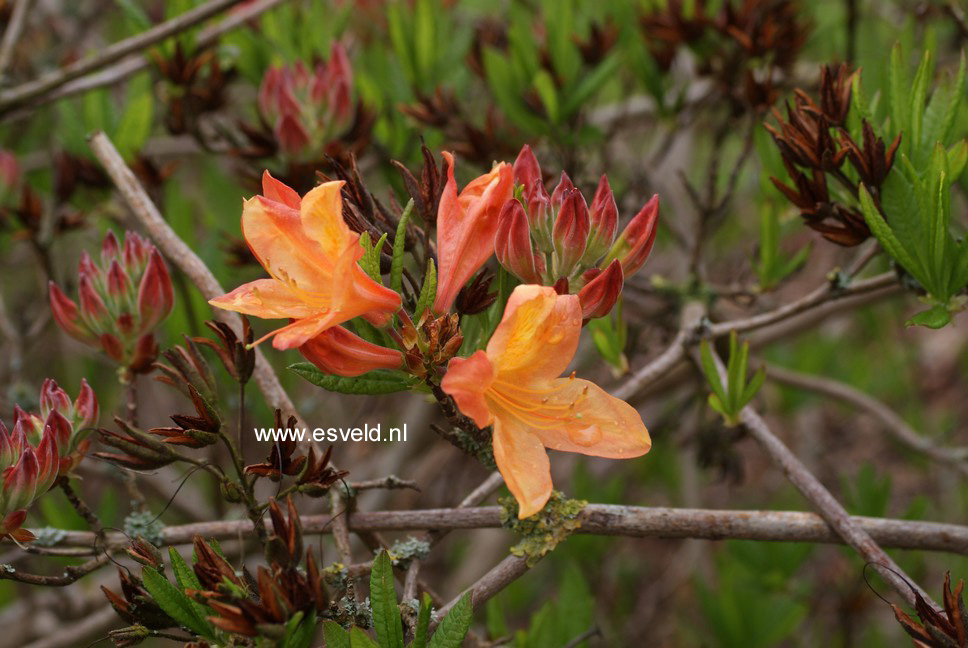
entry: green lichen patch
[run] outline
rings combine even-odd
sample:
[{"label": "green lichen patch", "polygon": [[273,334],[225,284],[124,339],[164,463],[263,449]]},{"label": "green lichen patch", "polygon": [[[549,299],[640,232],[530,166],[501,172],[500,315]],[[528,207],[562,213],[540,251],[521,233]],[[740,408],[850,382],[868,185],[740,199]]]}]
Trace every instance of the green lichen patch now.
[{"label": "green lichen patch", "polygon": [[533,566],[545,555],[554,549],[558,544],[581,526],[580,514],[588,503],[584,500],[568,499],[560,491],[553,491],[549,501],[542,510],[525,519],[518,519],[518,506],[516,500],[511,496],[499,498],[499,502],[502,507],[501,521],[503,526],[513,530],[522,536],[520,541],[509,550],[513,555],[525,557],[529,567]]}]

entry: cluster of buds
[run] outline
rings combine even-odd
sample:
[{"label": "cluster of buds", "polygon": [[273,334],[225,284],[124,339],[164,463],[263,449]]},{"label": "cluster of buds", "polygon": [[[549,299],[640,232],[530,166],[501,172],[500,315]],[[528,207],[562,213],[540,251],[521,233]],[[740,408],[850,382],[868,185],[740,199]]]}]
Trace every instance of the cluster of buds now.
[{"label": "cluster of buds", "polygon": [[456,312],[435,317],[429,310],[424,312],[416,325],[407,317],[402,318],[399,344],[404,350],[404,359],[407,370],[414,375],[422,378],[435,367],[445,366],[448,361],[457,354],[464,341],[459,324],[460,317]]},{"label": "cluster of buds", "polygon": [[311,71],[301,61],[292,65],[271,67],[266,73],[259,89],[259,106],[262,117],[272,129],[281,152],[290,159],[301,159],[317,157],[331,139],[347,130],[353,118],[353,109],[351,100],[352,70],[345,50],[340,43],[333,43],[328,63],[317,63]]},{"label": "cluster of buds", "polygon": [[26,517],[27,509],[37,498],[46,493],[59,477],[68,473],[80,460],[88,447],[87,430],[96,420],[98,412],[97,400],[87,383],[83,381],[80,394],[74,402],[53,380],[48,379],[43,383],[40,399],[40,414],[31,414],[18,407],[15,408],[13,429],[9,431],[0,421],[0,539],[8,535],[20,542],[33,540],[32,534],[20,528]]},{"label": "cluster of buds", "polygon": [[529,146],[524,145],[514,164],[513,171],[518,197],[505,202],[500,214],[495,246],[496,257],[503,267],[525,283],[554,286],[560,294],[576,293],[580,296],[584,319],[604,316],[610,311],[622,290],[625,278],[638,270],[649,256],[656,237],[659,204],[658,196],[653,196],[633,218],[622,232],[618,233],[618,208],[607,179],[603,174],[590,207],[581,192],[575,187],[565,172],[550,196],[545,187],[540,167]]},{"label": "cluster of buds", "polygon": [[85,343],[102,349],[127,372],[147,372],[156,357],[158,349],[152,332],[172,310],[174,298],[172,284],[165,264],[156,248],[135,233],[127,232],[122,247],[113,233],[109,232],[104,238],[98,265],[85,251],[80,260],[78,289],[80,306],[72,300],[52,281],[49,285],[50,303],[55,320],[66,333]]},{"label": "cluster of buds", "polygon": [[[338,470],[330,464],[333,448],[332,444],[321,457],[317,457],[315,448],[311,446],[308,455],[296,455],[297,444],[295,440],[288,438],[273,445],[268,456],[262,463],[245,466],[245,473],[278,482],[285,476],[294,477],[297,491],[312,497],[318,497],[328,492],[330,487],[347,475],[347,471]],[[275,410],[276,429],[283,429],[281,410]],[[289,417],[284,429],[294,429],[298,423],[295,417]]]},{"label": "cluster of buds", "polygon": [[[827,176],[834,178],[854,196],[859,192],[858,184],[863,183],[877,205],[881,187],[891,169],[900,140],[900,133],[888,148],[866,120],[862,120],[862,144],[857,144],[846,129],[852,85],[857,72],[849,73],[846,65],[842,63],[839,67],[825,66],[821,68],[819,105],[803,90],[797,88],[794,106],[787,105],[787,120],[776,109],[773,114],[780,128],[765,124],[780,151],[784,165],[794,185],[790,187],[777,178],[770,179],[790,202],[798,208],[807,226],[821,233],[824,238],[844,246],[857,246],[871,235],[863,216],[856,206],[847,206],[833,198],[828,188]],[[849,162],[859,180],[854,182],[842,170],[845,160]]]}]

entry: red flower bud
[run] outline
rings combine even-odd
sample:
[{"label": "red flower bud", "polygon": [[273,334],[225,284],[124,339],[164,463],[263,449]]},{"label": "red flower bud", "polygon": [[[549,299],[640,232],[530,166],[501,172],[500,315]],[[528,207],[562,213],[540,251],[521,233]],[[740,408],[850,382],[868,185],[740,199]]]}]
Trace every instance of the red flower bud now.
[{"label": "red flower bud", "polygon": [[605,316],[610,312],[622,291],[624,283],[624,275],[621,263],[614,259],[603,272],[592,268],[586,274],[587,282],[578,293],[582,309],[583,319],[587,320]]},{"label": "red flower bud", "polygon": [[71,413],[72,407],[71,399],[67,394],[53,379],[47,378],[42,384],[40,396],[40,413],[42,418],[46,419],[49,414],[55,410],[68,415]]},{"label": "red flower bud", "polygon": [[513,175],[514,183],[524,186],[524,195],[527,196],[538,190],[544,191],[543,179],[539,164],[529,145],[525,144],[522,148],[513,165]]},{"label": "red flower bud", "polygon": [[80,310],[82,318],[90,325],[95,325],[108,317],[109,313],[103,301],[96,291],[95,287],[90,275],[82,275],[79,282],[79,288]]},{"label": "red flower bud", "polygon": [[123,269],[115,258],[110,264],[107,276],[107,295],[115,300],[122,300],[129,289],[129,280]]},{"label": "red flower bud", "polygon": [[553,209],[560,209],[566,197],[566,194],[575,190],[575,188],[567,173],[562,171],[558,185],[554,189],[551,195],[550,201]]},{"label": "red flower bud", "polygon": [[657,229],[659,202],[659,198],[656,193],[629,223],[612,246],[602,264],[609,263],[617,258],[621,263],[625,276],[629,276],[640,268],[648,257],[654,244]]},{"label": "red flower bud", "polygon": [[171,312],[174,302],[173,287],[165,264],[157,250],[153,248],[150,253],[148,263],[141,280],[138,292],[137,303],[139,323],[139,333],[143,334],[148,332],[164,319]]},{"label": "red flower bud", "polygon": [[73,423],[75,430],[82,430],[96,424],[99,413],[99,405],[95,393],[85,379],[82,379],[80,391],[73,405],[74,417]]},{"label": "red flower bud", "polygon": [[536,267],[536,256],[532,245],[528,217],[519,201],[512,198],[506,202],[499,216],[497,234],[495,238],[495,253],[499,263],[510,272],[526,283],[541,284],[541,278]]},{"label": "red flower bud", "polygon": [[102,242],[101,253],[101,261],[103,266],[107,266],[110,265],[111,261],[120,257],[120,245],[117,238],[113,232],[109,230]]},{"label": "red flower bud", "polygon": [[561,198],[561,204],[553,231],[553,237],[555,248],[555,256],[558,261],[557,276],[566,277],[570,274],[584,254],[590,227],[588,209],[581,192],[573,188],[564,192]]},{"label": "red flower bud", "polygon": [[49,281],[49,297],[53,317],[58,326],[70,336],[87,343],[91,343],[93,338],[81,321],[78,308],[74,301],[70,300],[53,281]]},{"label": "red flower bud", "polygon": [[618,223],[618,210],[614,196],[606,176],[602,175],[590,208],[590,233],[585,253],[582,260],[586,265],[592,265],[607,252],[614,240]]}]

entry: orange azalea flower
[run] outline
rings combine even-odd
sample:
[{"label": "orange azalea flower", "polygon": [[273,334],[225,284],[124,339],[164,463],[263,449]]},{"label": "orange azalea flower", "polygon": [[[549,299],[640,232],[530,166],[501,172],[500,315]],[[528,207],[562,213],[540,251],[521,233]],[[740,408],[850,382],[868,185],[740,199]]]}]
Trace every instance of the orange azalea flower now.
[{"label": "orange azalea flower", "polygon": [[300,346],[331,327],[361,315],[375,321],[400,308],[400,295],[370,278],[357,263],[363,254],[358,234],[352,232],[343,220],[340,190],[343,182],[328,182],[316,187],[300,199],[297,193],[265,172],[263,179],[263,195],[245,201],[242,217],[242,230],[250,249],[271,277],[244,284],[228,294],[209,301],[217,307],[267,319],[290,318],[291,323],[270,333],[258,342],[274,335],[273,346],[278,349],[288,349]]},{"label": "orange azalea flower", "polygon": [[371,343],[342,327],[337,326],[328,330],[299,347],[300,353],[308,360],[326,373],[343,376],[357,376],[378,369],[400,369],[403,364],[403,356],[401,352]]},{"label": "orange azalea flower", "polygon": [[458,195],[454,172],[454,159],[452,154],[443,152],[448,168],[448,178],[439,203],[437,221],[438,285],[433,310],[439,314],[447,312],[461,289],[493,254],[499,214],[505,202],[512,197],[513,185],[512,167],[506,163],[497,164],[490,172],[471,181]]},{"label": "orange azalea flower", "polygon": [[460,410],[480,427],[493,425],[493,451],[498,468],[519,504],[519,518],[525,518],[539,511],[549,499],[552,489],[549,459],[545,448],[611,458],[632,458],[645,454],[651,447],[650,436],[637,411],[625,402],[611,396],[593,383],[570,376],[559,377],[571,361],[577,349],[582,325],[582,307],[576,295],[557,295],[553,288],[524,284],[515,288],[506,306],[504,314],[485,351],[478,351],[468,358],[452,358],[441,384],[442,389],[453,397]]}]

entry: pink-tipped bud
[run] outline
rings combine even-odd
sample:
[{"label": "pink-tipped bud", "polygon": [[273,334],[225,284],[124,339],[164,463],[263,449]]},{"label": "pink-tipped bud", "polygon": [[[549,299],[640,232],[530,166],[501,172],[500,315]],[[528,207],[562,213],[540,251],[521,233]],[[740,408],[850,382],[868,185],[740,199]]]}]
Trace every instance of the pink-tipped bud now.
[{"label": "pink-tipped bud", "polygon": [[659,205],[659,198],[656,193],[629,223],[619,236],[604,259],[603,263],[609,263],[613,260],[617,259],[621,262],[624,274],[628,277],[639,269],[644,263],[648,257],[654,244],[657,229]]},{"label": "pink-tipped bud", "polygon": [[20,182],[22,173],[20,165],[15,155],[9,151],[5,150],[0,150],[0,195],[6,197],[13,193],[17,186]]},{"label": "pink-tipped bud", "polygon": [[515,199],[510,199],[505,204],[499,216],[498,229],[495,241],[495,253],[499,263],[510,272],[526,283],[541,284],[541,279],[536,264],[536,256],[532,245],[528,218],[520,202]]},{"label": "pink-tipped bud", "polygon": [[357,376],[378,369],[400,369],[403,365],[403,355],[398,351],[373,344],[363,339],[344,328],[338,326],[331,328],[299,347],[300,353],[309,361],[326,373],[343,376]]},{"label": "pink-tipped bud", "polygon": [[93,280],[87,275],[82,275],[79,282],[79,289],[80,311],[81,315],[86,321],[95,325],[101,325],[103,321],[108,318],[108,311],[104,302],[96,290]]},{"label": "pink-tipped bud", "polygon": [[144,334],[151,330],[171,312],[174,302],[173,286],[165,264],[157,249],[152,249],[150,255],[148,264],[142,277],[138,292],[137,304],[139,320],[139,333]]},{"label": "pink-tipped bud", "polygon": [[14,510],[26,508],[33,501],[38,482],[39,464],[34,449],[28,445],[23,450],[18,461],[12,468],[5,471],[2,486],[4,505],[4,510]]},{"label": "pink-tipped bud", "polygon": [[47,378],[42,385],[40,395],[40,410],[41,418],[46,419],[51,412],[55,410],[70,416],[72,409],[72,402],[68,395],[53,379]]},{"label": "pink-tipped bud", "polygon": [[332,119],[339,121],[346,121],[351,117],[352,109],[351,98],[353,75],[351,66],[345,49],[340,42],[334,42],[331,49],[330,57],[325,69],[324,78],[320,79],[328,94],[328,100],[332,114]]},{"label": "pink-tipped bud", "polygon": [[614,240],[616,234],[618,222],[618,210],[614,196],[606,176],[602,175],[589,210],[590,226],[590,233],[585,253],[582,260],[585,265],[591,266],[608,251]]},{"label": "pink-tipped bud", "polygon": [[109,230],[102,241],[101,254],[101,261],[103,266],[109,266],[112,260],[121,258],[119,241],[113,232]]},{"label": "pink-tipped bud", "polygon": [[95,393],[85,379],[82,379],[80,391],[74,403],[74,419],[73,424],[76,432],[92,426],[96,424],[99,416],[99,405]]},{"label": "pink-tipped bud", "polygon": [[525,144],[522,148],[513,165],[513,177],[515,184],[523,186],[525,197],[539,188],[543,191],[544,189],[543,178],[538,161],[529,145]]},{"label": "pink-tipped bud", "polygon": [[89,343],[94,339],[85,328],[80,319],[80,314],[76,303],[67,297],[54,282],[49,281],[49,296],[52,314],[56,323],[65,333],[79,340]]},{"label": "pink-tipped bud", "polygon": [[275,133],[277,140],[282,151],[286,153],[294,153],[298,152],[310,142],[310,135],[300,121],[292,115],[287,114],[282,116],[277,125]]},{"label": "pink-tipped bud", "polygon": [[73,433],[73,429],[70,421],[60,411],[54,410],[47,416],[43,426],[43,435],[49,434],[53,436],[62,457],[67,455],[70,451],[71,440]]},{"label": "pink-tipped bud", "polygon": [[129,275],[133,276],[140,275],[144,268],[148,260],[149,251],[155,249],[135,232],[128,231],[125,236],[123,251],[122,253],[124,265]]},{"label": "pink-tipped bud", "polygon": [[554,189],[551,195],[550,201],[553,209],[561,209],[562,206],[565,199],[569,193],[575,190],[575,188],[570,178],[566,172],[562,171],[558,185]]},{"label": "pink-tipped bud", "polygon": [[604,271],[593,268],[585,273],[587,283],[579,290],[578,295],[582,309],[583,319],[587,320],[605,316],[610,312],[620,295],[624,285],[624,275],[621,263],[616,260],[610,263]]},{"label": "pink-tipped bud", "polygon": [[102,276],[101,269],[96,265],[86,250],[81,253],[78,269],[79,277],[82,278],[87,278],[92,281],[98,281]]},{"label": "pink-tipped bud", "polygon": [[116,259],[111,261],[107,275],[107,294],[116,305],[124,298],[128,291],[130,286],[130,282],[124,270]]},{"label": "pink-tipped bud", "polygon": [[566,277],[570,274],[584,254],[590,228],[588,209],[581,192],[573,188],[564,193],[553,231],[553,237],[555,249],[555,256],[558,261],[557,276]]}]

